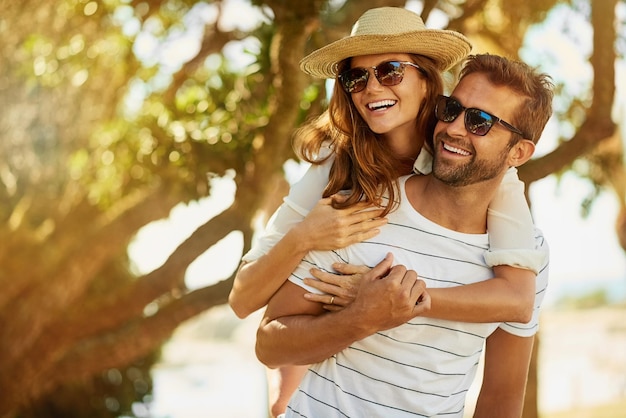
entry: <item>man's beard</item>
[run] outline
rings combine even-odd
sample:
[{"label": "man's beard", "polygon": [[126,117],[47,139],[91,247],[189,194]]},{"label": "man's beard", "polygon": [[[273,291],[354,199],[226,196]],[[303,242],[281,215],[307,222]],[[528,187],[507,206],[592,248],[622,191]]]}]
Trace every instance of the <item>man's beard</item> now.
[{"label": "man's beard", "polygon": [[[471,158],[463,165],[456,163],[447,164],[442,161],[439,155],[442,151],[441,146],[435,146],[435,150],[433,158],[433,168],[432,173],[435,178],[450,186],[456,187],[460,187],[485,181],[490,180],[500,175],[506,165],[506,160],[508,157],[509,147],[503,150],[498,157],[492,160],[478,160],[475,152],[472,152]],[[439,140],[444,139],[447,143],[451,143],[448,136],[442,133],[438,137]]]}]

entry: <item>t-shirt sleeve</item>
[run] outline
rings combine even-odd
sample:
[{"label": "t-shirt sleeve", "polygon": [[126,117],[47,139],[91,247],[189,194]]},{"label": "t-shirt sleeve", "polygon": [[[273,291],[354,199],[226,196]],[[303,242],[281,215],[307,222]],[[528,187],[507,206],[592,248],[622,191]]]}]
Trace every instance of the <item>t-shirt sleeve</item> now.
[{"label": "t-shirt sleeve", "polygon": [[490,204],[488,212],[488,223],[490,248],[485,254],[485,260],[489,266],[502,265],[507,265],[529,269],[537,273],[545,261],[543,252],[536,250],[534,243],[534,225],[530,211],[524,195],[524,184],[519,180],[516,168],[510,168],[505,175],[497,192]]},{"label": "t-shirt sleeve", "polygon": [[432,167],[433,159],[432,154],[425,148],[427,147],[422,147],[419,154],[414,163],[413,169],[413,173],[425,175],[432,173]]},{"label": "t-shirt sleeve", "polygon": [[527,323],[518,323],[508,322],[500,324],[500,328],[514,335],[522,337],[529,337],[535,335],[539,328],[539,317],[543,301],[545,297],[548,285],[549,267],[549,247],[541,231],[535,228],[535,250],[541,253],[544,261],[538,270],[536,278],[535,299],[533,313],[531,320]]},{"label": "t-shirt sleeve", "polygon": [[[323,164],[311,165],[301,179],[291,186],[289,194],[283,199],[283,203],[271,217],[262,233],[255,241],[252,247],[241,259],[245,262],[251,262],[266,254],[292,227],[303,220],[309,212],[318,202],[322,197],[323,191],[328,182],[330,170],[333,159],[331,155]],[[331,151],[324,149],[325,154]]]},{"label": "t-shirt sleeve", "polygon": [[251,249],[242,257],[242,261],[247,262],[253,261],[268,253],[271,248],[296,224],[303,220],[304,216],[294,210],[284,202],[272,216],[268,222],[264,230],[261,234],[255,241]]},{"label": "t-shirt sleeve", "polygon": [[[330,169],[334,158],[331,156],[322,164],[311,165],[302,178],[291,186],[289,194],[284,199],[284,203],[291,207],[296,212],[305,217],[308,213],[318,202],[322,197],[323,192],[329,180]],[[328,149],[324,148],[325,153],[329,153]]]}]

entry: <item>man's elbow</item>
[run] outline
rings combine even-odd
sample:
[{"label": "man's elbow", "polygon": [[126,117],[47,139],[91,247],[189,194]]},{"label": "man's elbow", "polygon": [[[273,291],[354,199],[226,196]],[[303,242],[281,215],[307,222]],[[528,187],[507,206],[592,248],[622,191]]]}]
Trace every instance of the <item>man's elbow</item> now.
[{"label": "man's elbow", "polygon": [[276,364],[271,357],[272,356],[267,356],[265,351],[261,350],[258,345],[255,348],[256,357],[262,364],[271,369],[275,369],[281,366],[279,365],[281,364]]},{"label": "man's elbow", "polygon": [[255,353],[258,360],[268,368],[273,369],[283,366],[277,362],[277,359],[272,357],[273,350],[267,349],[263,343],[263,337],[257,333],[257,338],[255,346]]}]

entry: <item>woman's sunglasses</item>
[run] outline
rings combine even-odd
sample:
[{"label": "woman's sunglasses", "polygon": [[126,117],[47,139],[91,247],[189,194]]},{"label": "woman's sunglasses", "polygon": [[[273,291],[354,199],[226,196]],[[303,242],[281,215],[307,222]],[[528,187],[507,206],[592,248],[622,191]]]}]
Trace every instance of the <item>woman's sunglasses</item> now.
[{"label": "woman's sunglasses", "polygon": [[347,93],[356,93],[364,90],[367,85],[370,73],[369,68],[373,69],[376,78],[381,85],[386,86],[393,86],[402,82],[406,66],[413,67],[421,71],[424,71],[416,64],[411,62],[401,61],[385,61],[373,67],[358,67],[349,69],[341,73],[338,77],[340,84]]},{"label": "woman's sunglasses", "polygon": [[435,113],[438,120],[448,123],[452,122],[465,110],[465,116],[464,121],[466,129],[473,134],[480,136],[485,136],[490,130],[494,124],[499,123],[511,131],[525,137],[522,132],[507,122],[483,110],[475,108],[466,108],[458,101],[452,98],[446,96],[440,95],[437,100],[435,108]]}]

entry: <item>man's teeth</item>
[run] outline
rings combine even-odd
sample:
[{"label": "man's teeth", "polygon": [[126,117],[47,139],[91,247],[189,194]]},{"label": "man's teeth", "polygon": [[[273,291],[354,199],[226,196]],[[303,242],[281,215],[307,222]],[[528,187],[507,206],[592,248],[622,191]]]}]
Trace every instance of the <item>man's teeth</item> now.
[{"label": "man's teeth", "polygon": [[376,110],[382,108],[387,108],[392,106],[395,105],[396,101],[390,100],[381,100],[381,101],[370,103],[368,104],[368,108],[371,110]]},{"label": "man's teeth", "polygon": [[468,156],[470,155],[470,153],[466,151],[449,145],[444,143],[443,145],[444,149],[448,150],[448,151],[456,153],[461,155]]}]

